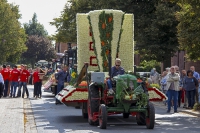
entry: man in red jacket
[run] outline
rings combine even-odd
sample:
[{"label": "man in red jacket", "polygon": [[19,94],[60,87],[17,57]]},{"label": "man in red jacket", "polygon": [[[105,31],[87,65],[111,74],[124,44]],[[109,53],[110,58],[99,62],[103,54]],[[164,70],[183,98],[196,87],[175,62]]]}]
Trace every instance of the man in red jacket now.
[{"label": "man in red jacket", "polygon": [[[10,92],[11,82],[11,76],[9,76],[8,91],[7,95],[9,96]],[[7,65],[6,67],[11,74],[12,68],[10,68],[10,65]]]},{"label": "man in red jacket", "polygon": [[8,89],[9,81],[10,73],[8,69],[7,70],[6,65],[3,65],[3,70],[1,72],[2,75],[4,80],[4,85],[5,89],[4,90],[4,97],[7,97]]},{"label": "man in red jacket", "polygon": [[24,94],[26,91],[27,99],[29,97],[29,93],[27,88],[27,84],[28,78],[30,75],[30,73],[26,70],[25,65],[22,64],[21,66],[20,79],[19,87],[18,91],[18,95],[16,96],[20,97],[21,95],[21,88],[23,85],[22,98],[24,98]]},{"label": "man in red jacket", "polygon": [[11,72],[11,82],[12,80],[11,85],[11,90],[10,97],[14,97],[13,98],[15,97],[16,90],[18,86],[18,81],[20,76],[20,72],[17,70],[17,66],[14,66],[14,68]]},{"label": "man in red jacket", "polygon": [[39,76],[40,68],[38,68],[40,67],[36,68],[36,70],[33,74],[32,76],[33,76],[34,91],[34,97],[38,98],[39,96],[41,99],[41,91],[42,83],[40,79],[39,80]]}]

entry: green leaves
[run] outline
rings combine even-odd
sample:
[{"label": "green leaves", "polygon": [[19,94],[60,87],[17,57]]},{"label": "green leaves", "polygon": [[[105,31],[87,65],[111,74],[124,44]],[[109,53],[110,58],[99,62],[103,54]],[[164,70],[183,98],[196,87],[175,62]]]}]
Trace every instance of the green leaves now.
[{"label": "green leaves", "polygon": [[162,2],[155,6],[155,11],[149,14],[145,14],[145,16],[142,16],[141,19],[142,22],[138,24],[140,28],[140,32],[138,32],[137,37],[137,41],[136,46],[139,50],[141,52],[145,51],[144,52],[143,56],[147,57],[144,59],[149,60],[156,60],[160,62],[167,60],[169,58],[171,58],[178,49],[179,44],[176,36],[177,32],[176,26],[178,25],[178,21],[176,19],[174,14],[179,9],[178,5],[171,3]]},{"label": "green leaves", "polygon": [[1,58],[0,63],[4,63],[9,61],[15,63],[17,62],[23,52],[26,51],[25,40],[26,42],[26,35],[24,30],[21,26],[20,22],[18,20],[20,17],[18,6],[15,6],[11,4],[8,4],[7,1],[3,0],[1,0],[0,3],[0,44],[0,52]]},{"label": "green leaves", "polygon": [[43,25],[39,23],[38,22],[36,13],[34,13],[31,21],[28,22],[30,23],[25,23],[24,26],[26,33],[27,34],[30,36],[31,35],[46,36],[48,35],[47,31],[45,30]]},{"label": "green leaves", "polygon": [[55,51],[51,44],[51,42],[48,38],[40,36],[34,35],[28,37],[28,41],[26,43],[27,48],[28,48],[26,52],[24,53],[23,54],[23,58],[27,60],[27,62],[31,63],[33,66],[33,63],[37,62],[39,60],[49,60],[50,58],[54,58],[55,56]]},{"label": "green leaves", "polygon": [[180,22],[177,27],[178,29],[178,39],[180,44],[180,48],[186,51],[187,51],[187,57],[192,60],[198,60],[200,56],[200,37],[199,39],[200,33],[200,12],[197,11],[196,8],[194,8],[195,5],[185,3],[181,5],[181,11],[180,11],[176,13],[176,17]]}]

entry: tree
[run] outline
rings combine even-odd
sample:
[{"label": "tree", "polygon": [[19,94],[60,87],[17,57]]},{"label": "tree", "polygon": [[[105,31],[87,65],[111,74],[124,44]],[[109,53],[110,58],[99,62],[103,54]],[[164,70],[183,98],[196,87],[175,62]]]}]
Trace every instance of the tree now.
[{"label": "tree", "polygon": [[37,14],[35,13],[34,13],[32,18],[33,19],[28,22],[30,23],[25,23],[24,26],[25,32],[26,30],[26,34],[31,35],[46,36],[48,35],[47,31],[45,30],[43,25],[38,22],[37,18]]},{"label": "tree", "polygon": [[27,41],[26,45],[28,48],[28,49],[24,54],[23,52],[23,57],[27,57],[25,58],[30,64],[31,62],[32,67],[34,67],[34,63],[38,61],[39,60],[50,60],[51,58],[55,58],[55,51],[53,47],[52,46],[51,41],[47,38],[42,36],[32,35],[28,37],[28,41]]},{"label": "tree", "polygon": [[26,63],[31,63],[31,64],[33,68],[34,63],[38,61],[39,60],[50,60],[51,58],[55,58],[55,49],[53,48],[52,41],[52,37],[47,36],[48,34],[46,30],[45,30],[43,25],[38,22],[36,13],[34,13],[31,21],[28,22],[30,23],[25,23],[24,26],[25,30],[28,35],[28,40],[26,44],[27,48],[28,48],[26,52],[22,54],[22,61]]},{"label": "tree", "polygon": [[166,2],[160,2],[156,7],[155,11],[151,14],[147,14],[146,16],[141,17],[141,22],[138,27],[142,27],[144,28],[140,28],[140,34],[138,31],[137,45],[136,45],[139,50],[143,55],[146,60],[155,60],[159,62],[164,62],[165,68],[170,66],[171,64],[171,57],[176,53],[179,48],[179,44],[177,38],[177,30],[176,28],[179,22],[176,20],[175,16],[176,10],[177,12],[180,8],[176,3]]},{"label": "tree", "polygon": [[51,24],[57,26],[58,32],[56,35],[57,40],[62,42],[69,41],[76,41],[76,32],[75,28],[76,24],[75,21],[76,13],[86,13],[92,10],[105,9],[116,9],[121,10],[127,13],[134,13],[134,38],[136,42],[136,47],[146,60],[150,60],[154,59],[158,61],[168,61],[168,66],[171,66],[169,60],[174,54],[178,49],[178,44],[176,35],[177,31],[176,26],[179,24],[175,17],[175,13],[179,8],[176,3],[167,2],[163,2],[159,0],[148,0],[150,1],[145,0],[141,1],[135,0],[101,0],[97,1],[91,0],[70,0],[70,4],[66,4],[65,8],[60,17],[55,19]]},{"label": "tree", "polygon": [[24,29],[22,28],[20,23],[18,19],[22,16],[19,13],[19,11],[18,6],[17,6],[10,4],[7,3],[7,0],[0,0],[0,41],[0,50],[1,58],[0,63],[2,63],[10,61],[14,63],[16,63],[19,59],[22,53],[27,49],[25,45],[26,39],[26,35]]},{"label": "tree", "polygon": [[187,1],[178,1],[180,2],[179,5],[181,6],[181,10],[175,14],[177,18],[180,22],[177,27],[178,29],[178,40],[180,44],[180,47],[181,49],[186,51],[187,53],[187,57],[191,60],[200,60],[200,37],[199,39],[200,33],[200,8],[198,7],[199,5],[196,0],[195,2],[194,0],[189,1],[185,0]]}]

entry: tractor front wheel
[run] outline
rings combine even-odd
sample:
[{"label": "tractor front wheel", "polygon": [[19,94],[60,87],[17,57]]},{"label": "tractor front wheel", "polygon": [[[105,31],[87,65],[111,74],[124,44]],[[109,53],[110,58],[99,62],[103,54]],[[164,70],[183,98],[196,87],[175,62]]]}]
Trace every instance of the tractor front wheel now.
[{"label": "tractor front wheel", "polygon": [[107,125],[107,110],[105,105],[104,104],[100,104],[102,105],[99,107],[99,125],[101,129],[106,129]]},{"label": "tractor front wheel", "polygon": [[127,113],[123,113],[123,118],[129,118],[129,115],[131,114]]},{"label": "tractor front wheel", "polygon": [[100,124],[97,122],[99,122],[97,118],[97,120],[92,119],[95,117],[93,117],[94,113],[98,113],[99,109],[99,97],[100,99],[98,87],[93,84],[92,83],[89,87],[88,94],[88,104],[87,102],[88,110],[88,121],[90,125],[96,125]]},{"label": "tractor front wheel", "polygon": [[148,116],[146,118],[146,127],[149,129],[153,129],[154,128],[155,120],[155,110],[154,105],[150,102],[149,101],[148,108]]}]

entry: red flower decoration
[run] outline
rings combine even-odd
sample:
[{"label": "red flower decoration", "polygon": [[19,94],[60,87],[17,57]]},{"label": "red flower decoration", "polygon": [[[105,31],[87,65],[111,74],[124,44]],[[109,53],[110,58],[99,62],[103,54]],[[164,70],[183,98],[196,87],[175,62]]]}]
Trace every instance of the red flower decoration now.
[{"label": "red flower decoration", "polygon": [[90,51],[94,51],[93,44],[93,42],[90,42],[89,45],[89,49]]},{"label": "red flower decoration", "polygon": [[90,58],[90,66],[99,66],[97,64],[93,64],[92,61],[94,59],[96,59],[96,57],[92,56]]}]

